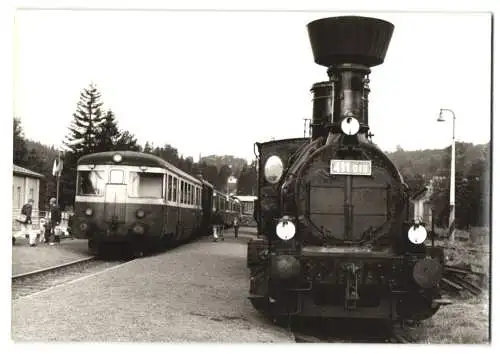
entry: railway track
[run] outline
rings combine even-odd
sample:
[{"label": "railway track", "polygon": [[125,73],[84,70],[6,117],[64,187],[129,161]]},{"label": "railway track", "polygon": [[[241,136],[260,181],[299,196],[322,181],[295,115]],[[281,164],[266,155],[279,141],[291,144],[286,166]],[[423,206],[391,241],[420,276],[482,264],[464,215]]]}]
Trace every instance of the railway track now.
[{"label": "railway track", "polygon": [[83,259],[31,272],[15,275],[12,276],[12,300],[27,296],[64,284],[89,275],[94,274],[117,265],[127,262],[127,260],[101,260],[96,257],[92,256]]},{"label": "railway track", "polygon": [[398,325],[391,325],[379,321],[371,320],[332,320],[307,320],[302,323],[295,323],[288,328],[293,335],[296,343],[399,343],[414,343],[415,339],[410,334],[406,327],[402,328]]}]

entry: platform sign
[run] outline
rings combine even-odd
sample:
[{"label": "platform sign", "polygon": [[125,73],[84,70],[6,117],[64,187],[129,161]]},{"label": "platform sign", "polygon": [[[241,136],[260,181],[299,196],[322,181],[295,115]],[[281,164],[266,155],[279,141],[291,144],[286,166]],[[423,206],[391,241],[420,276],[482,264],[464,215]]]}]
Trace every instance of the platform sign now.
[{"label": "platform sign", "polygon": [[367,176],[371,176],[372,170],[372,161],[368,160],[331,160],[330,167],[330,174],[335,175],[352,175]]}]

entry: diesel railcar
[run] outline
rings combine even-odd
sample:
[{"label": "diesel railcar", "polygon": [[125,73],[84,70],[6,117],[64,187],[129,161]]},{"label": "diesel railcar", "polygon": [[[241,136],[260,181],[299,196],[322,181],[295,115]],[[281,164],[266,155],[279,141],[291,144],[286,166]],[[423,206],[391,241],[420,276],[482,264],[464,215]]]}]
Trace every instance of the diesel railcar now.
[{"label": "diesel railcar", "polygon": [[155,247],[174,245],[188,241],[198,234],[208,232],[210,228],[215,194],[220,192],[216,191],[212,185],[200,176],[194,177],[156,156],[132,151],[110,151],[85,155],[77,161],[77,187],[75,199],[74,230],[75,237],[88,239],[89,247],[97,253],[106,245],[127,244],[138,254]]},{"label": "diesel railcar", "polygon": [[275,317],[286,315],[338,318],[361,318],[395,320],[430,318],[446,301],[441,298],[439,286],[443,265],[443,250],[427,243],[425,227],[409,218],[409,190],[397,168],[382,150],[372,141],[368,123],[369,68],[383,63],[394,28],[391,23],[378,19],[364,17],[344,16],[316,20],[307,25],[315,63],[328,67],[328,80],[312,85],[313,103],[311,138],[278,140],[257,144],[259,163],[257,219],[260,238],[249,242],[247,252],[247,264],[250,270],[250,299],[254,307]]}]

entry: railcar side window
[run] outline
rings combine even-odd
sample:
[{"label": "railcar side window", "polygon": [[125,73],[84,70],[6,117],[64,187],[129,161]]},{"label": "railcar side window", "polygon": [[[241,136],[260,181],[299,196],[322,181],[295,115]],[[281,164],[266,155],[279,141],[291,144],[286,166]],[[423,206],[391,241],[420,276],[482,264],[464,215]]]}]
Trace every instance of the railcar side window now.
[{"label": "railcar side window", "polygon": [[173,177],[173,201],[176,202],[178,201],[177,198],[178,183],[178,179],[177,177]]},{"label": "railcar side window", "polygon": [[157,173],[147,173],[130,172],[129,185],[129,197],[148,198],[163,198],[163,174]]},{"label": "railcar side window", "polygon": [[105,182],[103,178],[104,174],[104,171],[99,171],[94,170],[90,171],[78,171],[77,177],[78,189],[78,195],[85,196],[99,196],[103,195],[103,191]]},{"label": "railcar side window", "polygon": [[167,184],[168,192],[167,199],[168,201],[172,201],[172,175],[168,175],[168,179]]}]

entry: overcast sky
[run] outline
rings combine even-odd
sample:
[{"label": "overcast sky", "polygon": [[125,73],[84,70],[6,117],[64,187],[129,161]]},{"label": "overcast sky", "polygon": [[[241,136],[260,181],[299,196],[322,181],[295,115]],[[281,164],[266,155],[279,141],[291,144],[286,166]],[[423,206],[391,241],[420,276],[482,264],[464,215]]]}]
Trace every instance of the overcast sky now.
[{"label": "overcast sky", "polygon": [[440,108],[450,108],[456,113],[456,138],[461,141],[484,143],[490,141],[491,18],[489,14],[403,13],[263,12],[44,11],[24,10],[16,13],[14,48],[14,114],[21,118],[26,137],[50,145],[59,144],[67,133],[81,90],[92,81],[100,88],[105,106],[115,112],[120,128],[129,130],[143,143],[147,140],[159,145],[167,143],[177,148],[182,155],[198,158],[198,154],[231,154],[249,159],[253,158],[253,142],[303,136],[303,118],[310,118],[312,110],[310,88],[314,82],[327,80],[326,69],[314,63],[306,28],[307,22],[324,17],[352,14],[376,17],[393,22],[395,29],[384,64],[371,69],[370,124],[376,143],[385,150],[394,150],[398,144],[407,150],[445,147],[451,143],[451,114],[446,115],[448,123],[436,123]]}]

